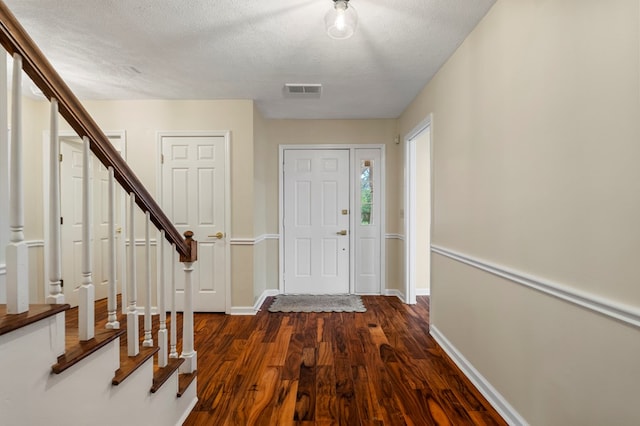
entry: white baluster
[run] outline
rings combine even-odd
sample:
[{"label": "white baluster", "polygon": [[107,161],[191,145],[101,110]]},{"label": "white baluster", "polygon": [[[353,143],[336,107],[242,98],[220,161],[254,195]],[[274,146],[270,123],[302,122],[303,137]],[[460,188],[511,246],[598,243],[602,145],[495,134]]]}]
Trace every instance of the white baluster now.
[{"label": "white baluster", "polygon": [[12,118],[11,122],[10,191],[9,211],[10,241],[6,249],[7,314],[16,314],[28,311],[29,298],[28,277],[28,250],[24,238],[24,199],[22,149],[22,96],[21,92],[22,68],[22,59],[20,55],[14,54],[12,85]]},{"label": "white baluster", "polygon": [[137,293],[135,239],[134,215],[136,207],[135,200],[135,194],[131,192],[130,197],[129,220],[129,261],[127,266],[128,276],[127,282],[128,286],[127,293],[128,300],[127,321],[127,334],[128,356],[136,356],[139,352],[139,338],[138,319],[136,301]]},{"label": "white baluster", "polygon": [[159,348],[158,357],[158,366],[163,367],[167,366],[168,344],[166,324],[165,281],[164,267],[165,251],[164,230],[161,230],[157,245],[160,247],[160,259],[158,271],[158,282],[157,291],[159,320],[158,343]]},{"label": "white baluster", "polygon": [[47,303],[54,304],[62,304],[65,300],[61,285],[61,251],[60,196],[60,149],[58,137],[58,104],[57,100],[51,99],[50,110],[51,108],[50,125],[50,166],[49,189],[50,194],[49,199],[50,203],[49,212],[49,251],[50,255],[49,270],[49,293],[46,299]]},{"label": "white baluster", "polygon": [[176,292],[175,269],[176,262],[174,257],[176,252],[176,248],[175,244],[172,244],[171,259],[171,297],[170,301],[171,305],[170,340],[170,345],[169,358],[178,358],[178,355],[176,347],[177,343],[177,325],[176,302]]},{"label": "white baluster", "polygon": [[108,169],[109,174],[108,187],[108,274],[108,317],[106,327],[108,329],[120,329],[120,324],[117,318],[117,296],[116,273],[116,257],[115,226],[115,186],[114,169],[110,166]]},{"label": "white baluster", "polygon": [[80,341],[85,341],[94,338],[95,332],[95,316],[94,312],[95,308],[95,290],[92,281],[92,220],[92,207],[90,151],[90,145],[88,137],[83,137],[84,148],[83,151],[83,180],[82,184],[83,194],[83,200],[82,253],[82,281],[79,291],[79,306],[78,310],[79,320],[79,335]]},{"label": "white baluster", "polygon": [[144,334],[143,347],[149,347],[153,346],[152,329],[151,304],[151,272],[150,239],[150,214],[147,210],[146,214],[145,229],[145,268],[146,284],[145,289],[144,326]]},{"label": "white baluster", "polygon": [[[180,367],[180,372],[185,373],[193,373],[197,367],[197,354],[194,348],[194,334],[193,311],[193,289],[192,282],[193,262],[183,262],[185,275],[184,298],[183,321],[183,341],[181,357],[186,360]],[[185,234],[190,245],[192,233],[188,231]]]}]

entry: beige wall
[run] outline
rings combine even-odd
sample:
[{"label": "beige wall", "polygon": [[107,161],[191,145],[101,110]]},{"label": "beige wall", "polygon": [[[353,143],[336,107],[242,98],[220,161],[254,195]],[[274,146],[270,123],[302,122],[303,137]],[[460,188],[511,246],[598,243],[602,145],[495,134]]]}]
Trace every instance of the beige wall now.
[{"label": "beige wall", "polygon": [[[266,177],[267,232],[278,233],[278,159],[279,145],[330,144],[386,144],[386,233],[401,233],[399,217],[401,208],[399,193],[402,187],[402,167],[398,167],[403,155],[402,146],[394,142],[397,135],[397,120],[389,119],[380,119],[376,120],[267,120],[268,149],[264,154],[264,160],[268,166]],[[403,285],[401,267],[398,263],[402,258],[398,256],[398,251],[402,249],[399,239],[386,240],[387,264],[386,280],[388,289],[402,289]]]},{"label": "beige wall", "polygon": [[[587,1],[499,0],[480,24],[398,120],[402,136],[433,112],[434,176],[434,215],[433,244],[532,277],[611,304],[621,303],[638,313],[640,306],[636,267],[640,229],[636,224],[640,213],[640,168],[636,165],[640,154],[640,7],[637,0]],[[640,332],[638,328],[529,289],[443,256],[433,255],[432,323],[530,424],[637,424],[638,381],[640,369],[636,354],[640,353]]]}]

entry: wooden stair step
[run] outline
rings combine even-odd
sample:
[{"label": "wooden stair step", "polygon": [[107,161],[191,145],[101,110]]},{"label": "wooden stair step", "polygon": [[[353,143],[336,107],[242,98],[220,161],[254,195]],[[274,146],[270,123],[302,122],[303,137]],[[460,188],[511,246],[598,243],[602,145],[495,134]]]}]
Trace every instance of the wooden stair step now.
[{"label": "wooden stair step", "polygon": [[29,309],[27,312],[19,314],[7,314],[7,305],[0,305],[0,335],[8,333],[57,314],[70,309],[70,304],[36,304],[34,305],[29,305]]},{"label": "wooden stair step", "polygon": [[189,386],[193,381],[196,377],[197,373],[197,371],[192,372],[194,373],[187,373],[179,374],[178,379],[179,383],[177,396],[180,397],[184,394]]},{"label": "wooden stair step", "polygon": [[182,358],[169,358],[167,365],[162,368],[154,365],[154,374],[153,383],[151,389],[150,388],[151,393],[155,393],[171,376],[179,367],[185,360]]},{"label": "wooden stair step", "polygon": [[121,383],[150,358],[159,351],[159,347],[140,347],[139,354],[133,357],[129,357],[126,345],[121,345],[120,350],[120,368],[116,372],[112,382],[113,385],[118,385]]},{"label": "wooden stair step", "polygon": [[78,329],[66,327],[66,345],[65,354],[58,357],[58,362],[51,367],[54,374],[59,374],[77,363],[111,342],[125,333],[125,330],[95,330],[95,338],[85,341],[78,341]]}]

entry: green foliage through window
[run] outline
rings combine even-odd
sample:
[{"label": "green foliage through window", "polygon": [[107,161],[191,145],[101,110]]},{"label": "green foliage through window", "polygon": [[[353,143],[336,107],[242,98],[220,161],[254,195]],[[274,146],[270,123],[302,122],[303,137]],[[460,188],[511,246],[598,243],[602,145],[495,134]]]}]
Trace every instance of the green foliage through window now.
[{"label": "green foliage through window", "polygon": [[361,163],[360,202],[361,208],[361,225],[369,225],[373,224],[372,212],[374,188],[373,187],[373,161],[369,160],[363,160]]}]

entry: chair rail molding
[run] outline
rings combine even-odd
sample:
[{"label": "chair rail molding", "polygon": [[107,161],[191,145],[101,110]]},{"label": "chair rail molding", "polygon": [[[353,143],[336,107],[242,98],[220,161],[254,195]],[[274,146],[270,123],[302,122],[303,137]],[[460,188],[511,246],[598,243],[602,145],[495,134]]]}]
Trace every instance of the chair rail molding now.
[{"label": "chair rail molding", "polygon": [[640,310],[636,307],[619,303],[615,301],[590,293],[574,289],[562,284],[553,282],[499,265],[482,260],[436,245],[431,245],[431,251],[437,254],[484,271],[515,283],[587,309],[627,324],[640,328]]}]

